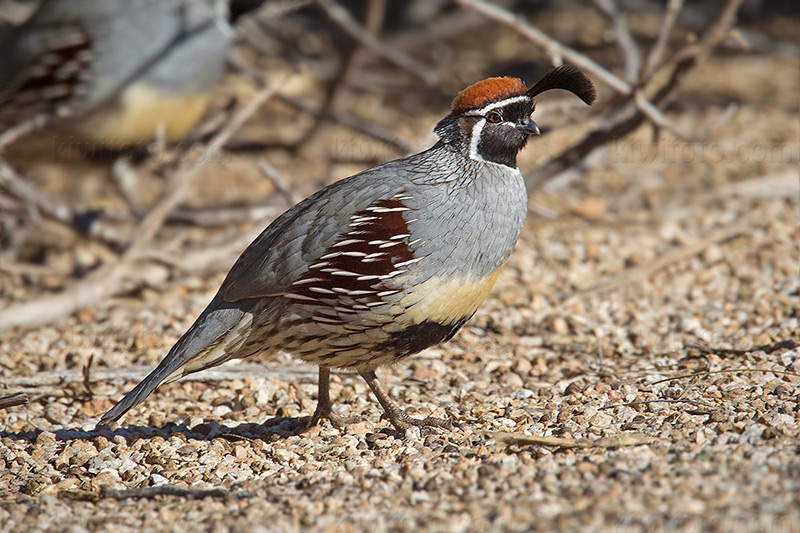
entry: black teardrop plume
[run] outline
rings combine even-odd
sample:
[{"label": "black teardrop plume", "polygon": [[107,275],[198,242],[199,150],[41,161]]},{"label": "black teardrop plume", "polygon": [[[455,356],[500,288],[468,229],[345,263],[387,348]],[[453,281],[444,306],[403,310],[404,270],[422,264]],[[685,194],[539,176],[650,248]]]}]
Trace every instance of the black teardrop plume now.
[{"label": "black teardrop plume", "polygon": [[552,89],[561,89],[569,91],[576,95],[587,104],[591,105],[596,98],[596,91],[592,82],[577,68],[571,65],[563,65],[552,70],[548,73],[531,88],[527,91],[527,95],[532,98],[539,94]]}]

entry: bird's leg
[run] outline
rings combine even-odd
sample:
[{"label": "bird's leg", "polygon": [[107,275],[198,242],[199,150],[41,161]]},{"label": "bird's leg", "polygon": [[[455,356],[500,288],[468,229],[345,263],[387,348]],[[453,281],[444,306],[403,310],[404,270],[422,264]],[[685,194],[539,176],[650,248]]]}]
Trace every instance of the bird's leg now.
[{"label": "bird's leg", "polygon": [[403,431],[411,426],[426,427],[436,427],[450,429],[460,427],[459,425],[450,421],[430,416],[424,419],[412,417],[396,404],[382,387],[375,374],[374,371],[359,372],[367,383],[383,408],[387,417],[398,431]]},{"label": "bird's leg", "polygon": [[325,366],[319,366],[318,393],[318,402],[314,413],[309,420],[307,428],[316,425],[321,419],[328,419],[335,427],[340,427],[360,421],[360,417],[348,417],[337,415],[332,412],[332,405],[330,399],[329,389],[330,379],[330,368]]}]

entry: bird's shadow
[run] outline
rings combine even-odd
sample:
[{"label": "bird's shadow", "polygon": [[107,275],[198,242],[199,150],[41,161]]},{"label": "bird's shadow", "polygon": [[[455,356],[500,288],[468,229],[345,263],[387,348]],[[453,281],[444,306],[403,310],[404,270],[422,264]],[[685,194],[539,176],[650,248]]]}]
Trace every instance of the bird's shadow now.
[{"label": "bird's shadow", "polygon": [[[57,442],[70,442],[78,440],[92,441],[100,436],[112,441],[117,437],[122,437],[130,447],[136,441],[159,437],[167,439],[175,435],[182,435],[189,439],[210,441],[221,438],[231,441],[250,441],[258,439],[269,442],[273,442],[302,434],[309,429],[309,415],[301,417],[274,417],[261,423],[242,423],[236,426],[227,426],[213,421],[200,424],[190,428],[184,423],[169,422],[160,427],[142,426],[134,425],[112,428],[106,425],[99,425],[93,430],[73,429],[59,429],[52,431]],[[35,443],[44,430],[37,429],[28,431],[12,432],[0,430],[0,438]]]}]

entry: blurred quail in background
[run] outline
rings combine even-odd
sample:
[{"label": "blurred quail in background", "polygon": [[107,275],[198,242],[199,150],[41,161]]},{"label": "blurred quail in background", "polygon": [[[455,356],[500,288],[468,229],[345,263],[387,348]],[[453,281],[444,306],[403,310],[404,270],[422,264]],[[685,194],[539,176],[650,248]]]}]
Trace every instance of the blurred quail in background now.
[{"label": "blurred quail in background", "polygon": [[133,0],[43,0],[25,23],[0,29],[0,46],[3,56],[0,66],[0,130],[41,114],[64,117],[59,124],[82,137],[113,148],[152,141],[161,126],[166,141],[178,141],[200,120],[210,99],[210,91],[219,79],[234,40],[234,33],[230,21],[263,3],[255,0]]},{"label": "blurred quail in background", "polygon": [[526,216],[527,194],[515,158],[538,127],[531,119],[534,96],[551,89],[567,89],[590,105],[596,97],[592,83],[575,67],[563,66],[551,71],[530,89],[517,78],[489,78],[466,88],[453,100],[451,112],[434,127],[440,141],[426,151],[381,165],[335,183],[299,203],[275,220],[238,258],[211,303],[155,369],[100,420],[105,423],[117,420],[162,384],[233,359],[282,350],[319,367],[319,402],[310,423],[325,417],[338,424],[346,421],[330,411],[329,382],[330,368],[354,369],[365,379],[394,426],[400,430],[412,425],[450,427],[452,422],[435,418],[412,418],[389,397],[376,378],[374,370],[451,338],[483,302],[517,241]]}]

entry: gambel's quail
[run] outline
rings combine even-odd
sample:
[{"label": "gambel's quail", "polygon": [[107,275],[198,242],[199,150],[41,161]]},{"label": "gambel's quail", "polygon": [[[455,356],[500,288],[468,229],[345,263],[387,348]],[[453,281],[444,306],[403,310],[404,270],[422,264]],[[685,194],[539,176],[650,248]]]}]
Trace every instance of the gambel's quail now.
[{"label": "gambel's quail", "polygon": [[318,404],[310,424],[326,417],[336,424],[343,421],[331,412],[329,377],[331,368],[355,369],[364,378],[397,430],[412,425],[450,427],[452,423],[437,418],[413,419],[387,395],[377,380],[374,370],[451,338],[472,315],[489,293],[520,234],[526,215],[527,194],[515,159],[531,134],[539,134],[539,127],[530,119],[536,94],[552,89],[567,89],[590,105],[596,97],[592,83],[576,67],[564,66],[551,71],[529,90],[519,78],[489,78],[464,89],[453,101],[451,113],[434,128],[441,140],[424,152],[380,165],[335,183],[299,203],[275,220],[238,258],[212,302],[154,370],[100,420],[111,423],[145,399],[159,385],[236,358],[282,350],[319,367]]},{"label": "gambel's quail", "polygon": [[[182,138],[198,121],[206,109],[211,90],[220,77],[234,37],[226,0],[43,0],[29,20],[19,26],[2,29],[0,35],[0,123],[8,127],[38,114],[61,115],[60,125],[68,131],[107,147],[117,147],[151,141],[162,124],[165,140],[172,141]],[[257,7],[258,2],[239,0],[248,9]],[[236,11],[231,14],[239,15],[243,10],[237,3]]]}]

